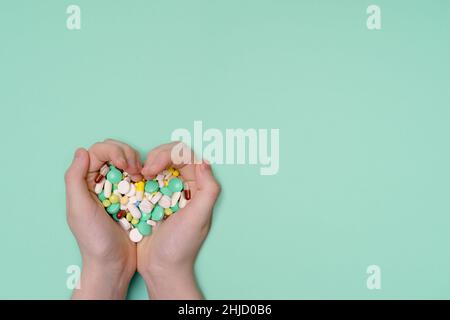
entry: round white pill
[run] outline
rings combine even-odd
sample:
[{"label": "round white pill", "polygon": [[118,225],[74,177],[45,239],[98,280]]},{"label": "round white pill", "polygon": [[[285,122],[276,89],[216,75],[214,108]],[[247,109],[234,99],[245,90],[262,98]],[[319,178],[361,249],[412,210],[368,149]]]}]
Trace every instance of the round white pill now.
[{"label": "round white pill", "polygon": [[135,196],[136,192],[136,188],[134,184],[132,184],[131,183],[130,188],[129,192],[126,195],[129,197]]},{"label": "round white pill", "polygon": [[143,235],[141,234],[137,228],[135,228],[131,230],[129,234],[130,240],[134,242],[134,243],[138,243],[139,242],[143,239]]},{"label": "round white pill", "polygon": [[130,191],[130,183],[128,181],[124,180],[118,184],[118,190],[121,194],[125,195],[126,194]]}]

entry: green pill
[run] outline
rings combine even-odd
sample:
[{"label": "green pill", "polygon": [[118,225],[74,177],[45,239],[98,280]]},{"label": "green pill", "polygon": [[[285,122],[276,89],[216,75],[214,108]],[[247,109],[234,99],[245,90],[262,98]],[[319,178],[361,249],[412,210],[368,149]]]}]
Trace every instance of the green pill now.
[{"label": "green pill", "polygon": [[114,203],[116,204],[112,204],[106,209],[109,214],[114,215],[112,214],[117,214],[120,210],[120,203]]},{"label": "green pill", "polygon": [[146,222],[146,221],[150,220],[151,216],[151,213],[145,214],[147,213],[142,213],[141,220],[142,221]]},{"label": "green pill", "polygon": [[160,189],[160,191],[163,195],[172,196],[173,192],[167,187],[164,187]]},{"label": "green pill", "polygon": [[157,181],[151,180],[149,181],[147,181],[145,185],[145,192],[149,193],[153,193],[158,191],[159,189],[159,185]]},{"label": "green pill", "polygon": [[174,178],[172,179],[171,179],[168,185],[168,187],[173,193],[182,191],[183,189],[183,182],[178,178]]},{"label": "green pill", "polygon": [[104,194],[104,193],[103,189],[99,195],[98,194],[98,199],[102,202],[107,199]]},{"label": "green pill", "polygon": [[137,228],[139,231],[143,236],[147,236],[151,234],[152,232],[152,226],[147,224],[147,222],[142,220],[137,224]]},{"label": "green pill", "polygon": [[164,209],[160,206],[158,205],[153,209],[151,217],[153,221],[161,221],[164,216]]},{"label": "green pill", "polygon": [[175,206],[171,207],[172,212],[175,213],[180,209],[178,204],[178,202]]},{"label": "green pill", "polygon": [[116,184],[120,182],[122,179],[122,174],[118,169],[113,166],[110,166],[110,170],[107,175],[107,180],[109,180],[112,184]]}]

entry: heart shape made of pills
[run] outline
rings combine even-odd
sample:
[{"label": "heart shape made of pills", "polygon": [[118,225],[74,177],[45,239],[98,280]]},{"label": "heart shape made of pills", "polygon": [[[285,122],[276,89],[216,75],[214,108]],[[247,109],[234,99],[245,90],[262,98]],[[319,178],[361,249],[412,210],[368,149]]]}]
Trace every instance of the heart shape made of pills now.
[{"label": "heart shape made of pills", "polygon": [[140,242],[144,236],[150,235],[157,222],[164,220],[186,206],[191,197],[189,186],[181,177],[179,171],[171,167],[157,175],[155,179],[133,182],[127,173],[110,164],[104,164],[96,176],[94,190],[106,211],[129,235],[130,240],[136,243]]}]

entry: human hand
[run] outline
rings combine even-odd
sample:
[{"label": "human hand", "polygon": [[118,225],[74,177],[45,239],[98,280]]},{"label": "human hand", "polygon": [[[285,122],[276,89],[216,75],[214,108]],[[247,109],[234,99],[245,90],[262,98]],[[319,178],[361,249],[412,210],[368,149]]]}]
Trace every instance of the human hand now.
[{"label": "human hand", "polygon": [[110,162],[117,167],[128,172],[135,181],[142,179],[140,172],[142,167],[138,153],[126,144],[113,140],[108,140],[104,142],[94,144],[89,150],[77,149],[72,163],[65,175],[66,187],[67,221],[78,243],[81,252],[83,263],[83,269],[80,280],[81,288],[73,293],[73,299],[123,299],[126,295],[129,283],[136,270],[136,245],[129,240],[127,235],[114,220],[106,214],[104,208],[93,191],[95,184],[95,177],[102,165],[106,162]]},{"label": "human hand", "polygon": [[201,299],[202,296],[196,284],[193,270],[196,257],[210,229],[213,207],[220,193],[220,186],[212,174],[211,166],[207,163],[173,165],[171,156],[173,148],[180,143],[176,142],[157,147],[149,153],[142,172],[145,178],[150,179],[171,165],[180,171],[181,175],[188,184],[192,193],[192,199],[185,208],[181,209],[163,223],[159,223],[150,236],[143,239],[137,246],[137,263],[138,272],[144,277],[149,293],[153,299]]}]

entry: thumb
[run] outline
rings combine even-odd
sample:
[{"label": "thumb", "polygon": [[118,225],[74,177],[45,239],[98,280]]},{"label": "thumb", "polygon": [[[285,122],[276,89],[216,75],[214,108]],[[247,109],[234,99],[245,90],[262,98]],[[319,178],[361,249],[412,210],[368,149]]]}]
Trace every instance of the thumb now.
[{"label": "thumb", "polygon": [[209,163],[203,162],[203,163],[195,165],[196,185],[197,189],[194,196],[189,205],[192,209],[198,212],[202,212],[205,214],[211,214],[212,210],[221,190],[221,188],[219,184],[213,175],[211,167]]},{"label": "thumb", "polygon": [[65,178],[66,188],[66,197],[69,202],[73,201],[75,202],[84,198],[89,195],[89,193],[86,182],[86,177],[88,172],[89,164],[89,155],[86,149],[80,148],[75,153],[73,161],[71,165],[66,172]]}]

